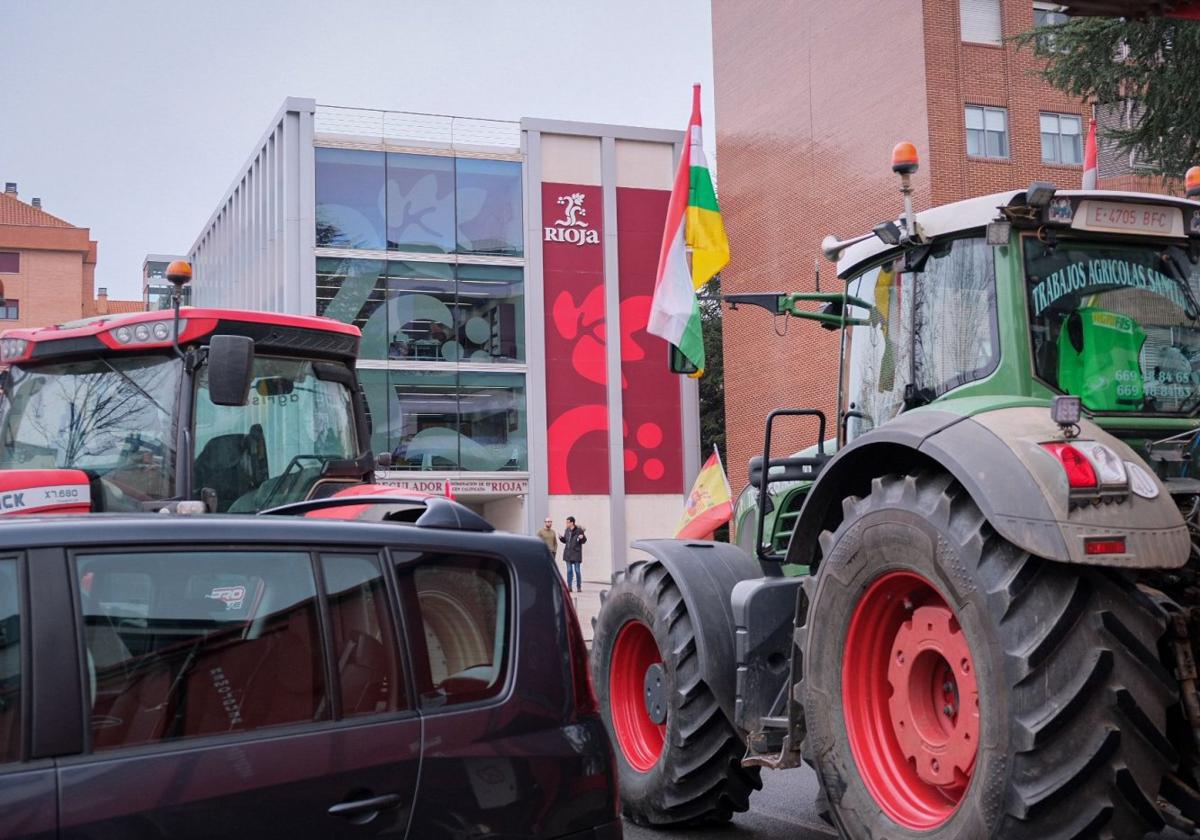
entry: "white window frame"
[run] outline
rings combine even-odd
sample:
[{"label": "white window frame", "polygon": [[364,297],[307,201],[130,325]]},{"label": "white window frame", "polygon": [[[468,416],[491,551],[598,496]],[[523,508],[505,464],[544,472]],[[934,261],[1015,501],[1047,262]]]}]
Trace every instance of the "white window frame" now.
[{"label": "white window frame", "polygon": [[[1039,112],[1039,134],[1041,141],[1041,163],[1048,164],[1070,166],[1082,166],[1084,150],[1083,129],[1083,120],[1080,115],[1054,112]],[[1075,136],[1077,142],[1075,160],[1064,160],[1063,145],[1064,138]],[[1063,132],[1062,126],[1064,120],[1075,120],[1078,128],[1077,132],[1073,135]],[[1047,157],[1046,134],[1053,134],[1055,138],[1053,142],[1053,153],[1051,157]],[[1048,119],[1054,119],[1056,127],[1054,132],[1047,132],[1044,127],[1044,122]]]},{"label": "white window frame", "polygon": [[[967,141],[967,153],[969,157],[980,159],[999,160],[1011,160],[1011,149],[1007,108],[999,107],[967,104],[964,108],[964,123]],[[1003,128],[1000,132],[988,127],[988,115],[1000,114],[1003,119]],[[999,154],[991,154],[988,150],[988,134],[1000,135]],[[979,152],[971,152],[971,141],[972,132],[979,132]],[[979,127],[970,126],[972,110],[979,112]]]}]

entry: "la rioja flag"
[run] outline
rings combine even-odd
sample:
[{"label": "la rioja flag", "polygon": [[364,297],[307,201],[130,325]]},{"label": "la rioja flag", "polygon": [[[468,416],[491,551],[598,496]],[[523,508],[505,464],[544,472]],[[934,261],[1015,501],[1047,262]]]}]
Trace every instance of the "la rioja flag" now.
[{"label": "la rioja flag", "polygon": [[[705,364],[699,307],[696,294],[729,261],[729,245],[702,145],[702,128],[700,112],[700,87],[697,83],[693,90],[693,108],[669,203],[651,311],[647,330],[675,346],[701,372]],[[690,248],[692,257],[690,267],[687,259]]]}]

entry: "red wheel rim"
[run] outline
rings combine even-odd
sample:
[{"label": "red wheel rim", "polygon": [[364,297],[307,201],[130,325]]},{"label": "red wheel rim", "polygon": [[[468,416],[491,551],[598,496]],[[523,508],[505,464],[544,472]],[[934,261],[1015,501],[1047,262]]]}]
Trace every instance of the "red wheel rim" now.
[{"label": "red wheel rim", "polygon": [[845,721],[851,749],[859,773],[878,806],[896,823],[911,830],[928,830],[942,825],[953,816],[968,788],[976,762],[979,739],[979,710],[975,668],[970,649],[957,617],[940,593],[923,576],[910,572],[891,572],[876,580],[863,595],[852,616],[845,645],[842,682]]},{"label": "red wheel rim", "polygon": [[614,645],[610,664],[609,685],[609,699],[613,726],[617,742],[628,763],[636,770],[644,773],[653,768],[662,755],[666,725],[653,723],[647,711],[644,690],[647,669],[663,662],[652,632],[644,622],[634,620],[626,623],[619,630]]}]

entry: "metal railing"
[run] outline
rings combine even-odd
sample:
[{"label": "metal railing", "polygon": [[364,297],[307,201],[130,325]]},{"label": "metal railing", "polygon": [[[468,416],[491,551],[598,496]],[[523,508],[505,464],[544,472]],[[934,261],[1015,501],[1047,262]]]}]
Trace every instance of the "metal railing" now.
[{"label": "metal railing", "polygon": [[518,151],[520,147],[520,126],[518,122],[334,106],[318,105],[315,112],[314,130],[317,135],[331,135],[357,139],[367,143],[433,145],[450,149],[493,148]]}]

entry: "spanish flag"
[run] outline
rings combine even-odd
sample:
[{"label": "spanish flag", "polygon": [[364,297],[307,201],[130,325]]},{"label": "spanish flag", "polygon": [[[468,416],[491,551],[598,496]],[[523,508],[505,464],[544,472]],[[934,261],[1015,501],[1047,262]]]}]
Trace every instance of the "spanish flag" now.
[{"label": "spanish flag", "polygon": [[718,453],[714,445],[714,451],[700,471],[685,504],[685,509],[675,535],[676,539],[699,539],[710,538],[716,528],[729,521],[732,515],[732,504],[731,491]]},{"label": "spanish flag", "polygon": [[[695,294],[729,262],[730,250],[702,143],[702,127],[700,109],[700,87],[697,83],[693,90],[693,108],[687,131],[688,141],[681,155],[669,203],[648,329],[677,347],[697,369],[703,370],[705,361],[699,308]],[[690,268],[687,259],[688,248],[692,256]]]}]

